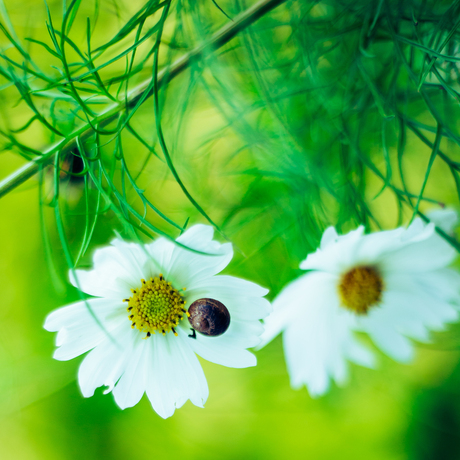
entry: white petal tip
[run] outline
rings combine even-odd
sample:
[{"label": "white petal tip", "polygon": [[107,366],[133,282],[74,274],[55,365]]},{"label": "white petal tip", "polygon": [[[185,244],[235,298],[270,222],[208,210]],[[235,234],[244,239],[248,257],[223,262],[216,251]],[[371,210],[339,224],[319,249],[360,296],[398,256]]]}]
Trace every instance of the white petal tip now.
[{"label": "white petal tip", "polygon": [[265,288],[261,286],[260,287],[260,296],[262,297],[266,296],[269,292],[269,289]]},{"label": "white petal tip", "polygon": [[59,361],[66,361],[74,358],[69,358],[62,354],[61,349],[59,348],[57,348],[54,353],[53,356],[53,358]]},{"label": "white petal tip", "polygon": [[169,418],[174,414],[175,410],[175,408],[173,408],[171,412],[171,410],[168,411],[164,410],[158,410],[154,407],[152,406],[154,410],[161,418],[165,419]]},{"label": "white petal tip", "polygon": [[114,387],[114,383],[106,383],[107,388],[103,391],[103,394],[107,394],[113,391]]},{"label": "white petal tip", "polygon": [[268,337],[264,334],[260,336],[260,340],[258,344],[253,348],[257,351],[258,351],[265,347],[267,344],[271,342],[273,338],[272,337]]},{"label": "white petal tip", "polygon": [[308,265],[307,260],[304,260],[304,261],[300,263],[299,268],[303,270],[307,270],[309,267],[309,263]]},{"label": "white petal tip", "polygon": [[192,402],[195,406],[199,408],[204,409],[204,405],[206,401],[207,400],[201,400],[201,402],[196,401],[192,401]]},{"label": "white petal tip", "polygon": [[312,399],[316,399],[323,396],[330,390],[330,386],[329,381],[326,385],[322,386],[314,387],[311,385],[306,385],[310,396]]},{"label": "white petal tip", "polygon": [[[95,389],[83,389],[80,385],[80,390],[83,397],[88,398],[93,396],[95,391]],[[105,395],[105,392],[104,393]]]},{"label": "white petal tip", "polygon": [[252,356],[248,359],[248,361],[244,367],[253,367],[257,365],[257,359],[255,355],[251,353],[248,353]]},{"label": "white petal tip", "polygon": [[50,332],[58,332],[61,327],[61,325],[62,321],[59,321],[59,316],[63,317],[62,316],[62,308],[59,309],[54,311],[49,314],[48,315],[45,320],[43,327],[46,330]]}]

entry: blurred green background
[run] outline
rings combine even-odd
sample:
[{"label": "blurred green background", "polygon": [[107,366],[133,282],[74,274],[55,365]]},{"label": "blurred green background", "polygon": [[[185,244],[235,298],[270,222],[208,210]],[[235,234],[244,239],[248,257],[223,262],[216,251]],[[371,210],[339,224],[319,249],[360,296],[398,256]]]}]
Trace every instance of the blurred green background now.
[{"label": "blurred green background", "polygon": [[[458,207],[458,171],[451,165],[459,161],[456,62],[441,62],[438,67],[454,97],[429,74],[420,94],[404,65],[396,59],[397,49],[389,37],[388,17],[394,19],[396,32],[435,47],[453,30],[447,52],[458,55],[454,2],[311,2],[297,0],[277,8],[225,46],[192,65],[161,93],[163,128],[174,164],[187,189],[223,231],[216,238],[232,240],[237,254],[225,273],[252,280],[270,289],[270,299],[299,274],[298,263],[317,246],[324,227],[334,225],[345,231],[363,222],[368,229],[391,228],[410,220],[426,175],[438,125],[444,128],[438,146],[451,160],[435,157],[419,208],[424,213],[443,204]],[[201,360],[211,392],[204,410],[187,403],[168,420],[158,417],[145,397],[136,407],[122,411],[100,388],[91,399],[82,398],[75,378],[81,357],[68,362],[53,361],[54,336],[41,328],[49,311],[79,299],[67,279],[68,266],[56,227],[55,206],[59,205],[71,254],[76,258],[87,223],[86,216],[94,218],[97,193],[91,182],[62,174],[59,195],[53,193],[53,173],[51,167],[0,199],[0,281],[3,303],[0,325],[0,459],[143,459],[147,458],[242,459],[460,459],[460,328],[453,326],[430,345],[418,345],[416,362],[408,366],[396,364],[381,354],[378,371],[351,366],[349,383],[314,401],[305,390],[291,391],[279,337],[258,353],[257,368],[232,370]],[[176,224],[207,222],[181,190],[164,161],[155,158],[142,142],[126,130],[117,138],[102,135],[98,145],[114,186],[122,190],[125,171],[114,158],[122,143],[123,157],[140,190]],[[166,26],[161,62],[163,67],[229,21],[209,2],[177,2]],[[85,50],[87,16],[94,22],[93,48],[108,41],[142,6],[144,2],[82,0],[70,37]],[[40,1],[0,1],[3,24],[7,12],[17,35],[51,43],[46,27],[46,9]],[[91,243],[79,266],[90,266],[93,248],[111,241],[115,231],[130,239],[130,222],[119,221],[113,207],[101,205]],[[38,99],[37,107],[67,134],[84,119],[75,102],[48,95]],[[4,75],[0,95],[3,134],[24,125],[32,114]],[[151,98],[133,116],[132,126],[160,157]],[[15,138],[39,151],[57,139],[42,124],[35,122]],[[0,180],[26,162],[28,154],[6,140],[2,151]],[[59,61],[37,45],[27,49],[46,74],[59,80]],[[417,77],[426,69],[427,57],[408,47],[402,50]],[[149,209],[146,220],[175,238],[178,231]],[[123,74],[126,63],[122,58],[100,72],[104,80]],[[152,58],[147,58],[141,69],[128,83],[133,86],[151,75]],[[232,17],[252,3],[228,1],[219,3]],[[128,185],[125,200],[142,214],[138,192]],[[49,2],[53,22],[60,23],[65,2]],[[2,55],[22,61],[3,36]],[[139,48],[138,56],[147,56],[152,43]],[[39,80],[30,79],[34,90],[46,88]],[[67,170],[75,159],[72,155],[62,159]],[[419,19],[416,35],[410,15]],[[129,45],[126,39],[111,56]],[[86,143],[89,152],[95,143]]]}]

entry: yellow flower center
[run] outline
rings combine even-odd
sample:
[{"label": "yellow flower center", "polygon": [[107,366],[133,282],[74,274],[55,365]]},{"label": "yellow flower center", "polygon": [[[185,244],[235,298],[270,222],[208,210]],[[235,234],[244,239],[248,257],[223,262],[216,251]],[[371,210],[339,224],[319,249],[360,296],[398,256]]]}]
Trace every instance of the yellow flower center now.
[{"label": "yellow flower center", "polygon": [[377,305],[381,301],[383,288],[383,281],[379,272],[375,267],[367,266],[353,268],[342,276],[338,288],[342,306],[360,315],[367,313],[370,307]]},{"label": "yellow flower center", "polygon": [[158,331],[164,335],[171,331],[177,336],[176,330],[174,329],[188,312],[184,309],[185,302],[179,291],[171,286],[171,282],[167,282],[160,273],[159,277],[151,278],[147,281],[141,279],[142,285],[139,289],[131,289],[133,296],[128,299],[123,300],[128,303],[129,318],[132,323],[132,328],[136,328],[143,332],[147,333],[146,338]]}]

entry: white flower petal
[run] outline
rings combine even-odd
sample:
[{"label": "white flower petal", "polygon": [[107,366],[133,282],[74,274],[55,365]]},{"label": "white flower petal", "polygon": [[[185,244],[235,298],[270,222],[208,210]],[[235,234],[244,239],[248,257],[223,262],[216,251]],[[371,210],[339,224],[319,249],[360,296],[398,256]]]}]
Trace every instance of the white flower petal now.
[{"label": "white flower petal", "polygon": [[428,293],[433,296],[455,304],[458,306],[460,303],[460,273],[450,268],[444,268],[413,276],[413,281],[415,289]]},{"label": "white flower petal", "polygon": [[230,345],[235,347],[250,348],[257,346],[261,341],[260,337],[264,329],[264,328],[261,322],[257,320],[253,321],[241,321],[236,319],[232,319],[229,329],[218,339],[224,341]]},{"label": "white flower petal", "polygon": [[133,286],[132,284],[128,283],[122,278],[117,278],[114,270],[113,273],[108,265],[100,271],[92,270],[77,270],[69,272],[69,279],[72,285],[81,291],[93,296],[116,300],[121,300],[125,298],[129,298],[131,294],[130,290]]},{"label": "white flower petal", "polygon": [[374,353],[367,348],[362,344],[357,341],[355,342],[350,342],[347,353],[347,358],[352,362],[361,366],[371,368],[376,368],[376,361]]},{"label": "white flower petal", "polygon": [[56,344],[59,348],[55,352],[53,357],[58,360],[67,360],[72,359],[92,349],[104,340],[106,336],[110,336],[113,330],[117,328],[123,321],[127,322],[127,318],[121,314],[123,310],[126,312],[122,304],[109,299],[92,299],[85,302],[78,302],[59,309],[51,313],[47,318],[44,325],[45,329],[52,331],[59,331],[56,340]]},{"label": "white flower petal", "polygon": [[197,224],[187,229],[182,235],[181,235],[175,240],[188,247],[202,252],[219,253],[221,246],[221,244],[213,240],[214,228],[208,225]]},{"label": "white flower petal", "polygon": [[339,237],[336,230],[332,225],[325,230],[321,239],[320,247],[322,251],[323,250],[332,242],[336,242]]},{"label": "white flower petal", "polygon": [[57,360],[64,361],[72,359],[92,349],[101,343],[104,339],[106,333],[99,329],[97,330],[93,330],[93,334],[89,334],[77,340],[71,341],[67,341],[56,349],[52,357]]},{"label": "white flower petal", "polygon": [[304,334],[312,331],[305,331],[302,325],[293,323],[288,327],[283,335],[283,343],[285,356],[292,387],[298,389],[305,385],[308,387],[310,395],[314,397],[323,394],[328,390],[330,383],[329,375],[326,369],[326,364],[323,360],[323,352],[318,355],[315,352],[317,348],[316,337],[308,337]]},{"label": "white flower petal", "polygon": [[173,395],[170,390],[172,383],[169,371],[169,352],[166,346],[166,341],[161,339],[159,335],[156,334],[151,337],[152,340],[149,349],[150,353],[150,363],[148,366],[147,395],[151,403],[154,410],[163,418],[167,418],[173,415],[176,407]]},{"label": "white flower petal", "polygon": [[222,248],[219,254],[213,255],[202,255],[182,248],[178,246],[174,248],[172,263],[169,276],[182,286],[189,288],[197,284],[203,279],[207,279],[215,275],[224,269],[229,263],[233,256],[233,252],[230,242],[221,246]]},{"label": "white flower petal", "polygon": [[[157,263],[165,277],[176,285],[189,288],[202,279],[210,277],[218,273],[225,268],[233,257],[232,245],[230,243],[222,244],[212,240],[213,232],[212,227],[201,225],[195,225],[188,230],[182,235],[176,239],[176,241],[192,249],[188,250],[165,239],[161,238],[146,247],[153,260]],[[192,250],[203,252],[207,254],[200,254]]]},{"label": "white flower petal", "polygon": [[427,217],[439,228],[449,235],[453,234],[455,229],[459,223],[459,215],[457,211],[449,208],[439,209],[433,210],[427,213]]},{"label": "white flower petal", "polygon": [[172,415],[175,409],[180,407],[189,399],[197,406],[202,407],[208,398],[208,389],[206,380],[200,364],[188,345],[183,339],[182,332],[178,331],[178,338],[169,333],[164,337],[157,334],[153,335],[150,349],[151,364],[147,381],[147,394],[154,410],[162,417],[166,418]]},{"label": "white flower petal", "polygon": [[197,358],[189,345],[188,339],[186,335],[178,331],[177,341],[173,335],[170,339],[171,350],[175,358],[175,369],[181,369],[181,372],[177,372],[177,377],[174,379],[178,382],[182,379],[182,391],[179,393],[186,395],[189,400],[195,405],[199,407],[203,407],[208,397],[209,393],[207,382],[200,364]]},{"label": "white flower petal", "polygon": [[423,239],[419,238],[414,238],[402,246],[381,256],[379,262],[385,272],[400,272],[410,273],[421,272],[443,268],[451,263],[457,255],[455,249],[434,231],[434,226],[426,226],[426,230],[423,235]]},{"label": "white flower petal", "polygon": [[104,393],[111,391],[118,380],[123,373],[130,358],[133,341],[131,336],[136,332],[122,325],[114,332],[112,337],[108,337],[89,353],[81,363],[78,373],[78,379],[81,391],[84,397],[89,397],[93,395],[96,388],[103,386],[109,387]]},{"label": "white flower petal", "polygon": [[202,280],[193,284],[193,290],[207,289],[209,291],[215,292],[216,294],[224,296],[232,296],[234,295],[244,297],[261,297],[266,295],[270,291],[252,282],[242,279],[226,275],[218,275],[208,279]]},{"label": "white flower petal", "polygon": [[137,333],[133,343],[132,351],[125,370],[113,391],[114,397],[116,402],[121,409],[132,407],[138,403],[142,397],[146,389],[148,368],[149,363],[148,360],[149,356],[148,345],[142,337]]},{"label": "white flower petal", "polygon": [[[398,313],[402,310],[406,309],[411,317],[407,321],[420,321],[427,327],[434,330],[439,330],[443,329],[445,323],[456,321],[458,317],[458,309],[451,303],[452,297],[445,298],[441,297],[447,295],[441,291],[436,292],[431,284],[433,276],[438,272],[432,272],[429,274],[411,276],[395,275],[385,277],[388,288],[383,301],[395,310],[386,315],[391,316],[393,320],[393,324],[400,322]],[[447,277],[445,281],[449,280],[447,274],[453,270],[445,269],[442,274]],[[456,302],[460,301],[460,292],[457,292]],[[452,279],[458,279],[456,276]],[[435,296],[439,293],[439,297]],[[453,274],[457,275],[454,271]]]},{"label": "white flower petal", "polygon": [[363,235],[356,247],[356,252],[355,252],[353,265],[360,265],[375,264],[375,263],[383,253],[387,252],[396,248],[400,247],[402,243],[401,240],[407,230],[401,228],[392,230],[382,231],[375,233]]},{"label": "white flower petal", "polygon": [[401,236],[401,242],[407,242],[414,239],[424,239],[432,233],[432,229],[427,225],[419,218],[415,218],[412,222],[406,229],[402,227],[395,231],[401,230],[403,232]]},{"label": "white flower petal", "polygon": [[[360,330],[368,332],[377,341],[377,345],[383,344],[382,350],[386,353],[390,349],[390,356],[394,357],[395,353],[384,341],[383,335],[385,334],[393,340],[397,336],[403,335],[427,343],[430,339],[429,330],[439,331],[444,329],[447,323],[458,320],[458,309],[444,300],[433,296],[425,287],[430,285],[423,282],[427,275],[418,280],[419,276],[394,276],[387,276],[386,282],[387,288],[381,306],[375,307],[370,310],[367,316],[361,318],[357,324]],[[407,341],[403,339],[404,343],[401,351],[402,356],[397,355],[396,360],[407,362],[412,356]]]},{"label": "white flower petal", "polygon": [[[264,330],[260,338],[260,343],[256,347],[257,351],[258,350],[264,347],[269,343],[283,331],[284,331],[288,324],[290,319],[290,315],[285,314],[285,310],[278,309],[274,311],[267,317],[263,323],[264,327]],[[282,320],[286,319],[286,321]]]},{"label": "white flower petal", "polygon": [[62,327],[69,328],[80,325],[85,326],[91,323],[97,323],[97,319],[104,324],[126,313],[126,305],[121,301],[116,301],[109,299],[89,299],[86,301],[80,301],[58,309],[50,313],[45,320],[44,328],[49,331],[59,331]]},{"label": "white flower petal", "polygon": [[330,273],[336,274],[341,272],[353,263],[357,245],[359,244],[365,228],[361,226],[345,235],[341,236],[335,241],[329,241],[325,248],[320,248],[314,253],[308,255],[306,260],[300,264],[300,268],[304,270],[319,270]]},{"label": "white flower petal", "polygon": [[287,327],[290,323],[307,314],[304,309],[307,293],[310,288],[318,277],[323,277],[322,273],[311,272],[297,279],[288,284],[279,294],[273,302],[273,311],[264,321],[265,330],[261,337],[261,343],[257,348],[262,348]]},{"label": "white flower petal", "polygon": [[386,328],[373,323],[372,327],[369,327],[367,331],[374,342],[383,352],[396,361],[407,363],[413,359],[414,355],[413,347],[409,339],[408,339],[398,332],[390,328]]},{"label": "white flower petal", "polygon": [[225,339],[225,335],[218,337],[206,337],[196,333],[196,339],[188,338],[189,343],[194,352],[208,361],[228,367],[237,368],[243,368],[255,366],[257,362],[256,357],[248,351],[232,344],[229,340]]},{"label": "white flower petal", "polygon": [[98,297],[102,297],[120,300],[131,295],[130,289],[138,286],[143,274],[141,268],[146,263],[147,255],[138,245],[131,243],[126,243],[120,240],[112,240],[112,246],[101,248],[95,251],[93,258],[94,269],[90,270],[75,270],[75,277],[72,271],[68,272],[70,280],[73,285],[88,294]]},{"label": "white flower petal", "polygon": [[141,245],[133,243],[127,243],[119,239],[115,239],[111,243],[119,252],[122,256],[121,263],[123,263],[125,271],[123,278],[128,282],[134,286],[138,286],[140,280],[144,275],[143,269],[148,258],[148,253]]},{"label": "white flower petal", "polygon": [[231,243],[226,243],[222,244],[213,240],[214,229],[206,225],[198,224],[191,227],[175,240],[191,249],[211,255],[202,255],[176,246],[172,257],[174,265],[184,270],[188,267],[193,266],[194,270],[189,273],[189,286],[204,278],[215,275],[224,269],[232,259],[233,255],[233,251]]},{"label": "white flower petal", "polygon": [[169,241],[165,238],[159,238],[152,243],[145,246],[146,251],[149,255],[149,259],[153,262],[154,266],[152,268],[158,267],[159,273],[149,273],[146,277],[152,276],[156,276],[162,273],[166,279],[170,279],[171,264],[171,260],[175,245],[173,242]]}]

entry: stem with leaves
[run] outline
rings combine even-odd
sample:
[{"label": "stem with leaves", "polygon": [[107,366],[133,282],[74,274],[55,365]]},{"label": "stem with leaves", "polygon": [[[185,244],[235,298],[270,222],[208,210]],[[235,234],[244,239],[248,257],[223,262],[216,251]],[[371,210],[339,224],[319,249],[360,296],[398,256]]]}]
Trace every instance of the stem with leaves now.
[{"label": "stem with leaves", "polygon": [[77,149],[77,139],[84,142],[94,134],[94,126],[101,128],[108,125],[119,117],[120,113],[139,105],[153,95],[155,79],[158,88],[164,85],[188,68],[192,61],[203,57],[207,52],[217,50],[232,39],[240,32],[254,23],[260,18],[286,0],[262,0],[237,16],[234,21],[224,26],[219,30],[207,41],[198,46],[178,59],[170,66],[160,71],[157,76],[142,83],[132,90],[127,97],[114,104],[102,113],[96,116],[89,122],[78,128],[67,137],[45,149],[41,155],[23,166],[0,182],[0,198],[32,177],[42,168],[52,163],[55,154],[59,151],[62,155]]}]

